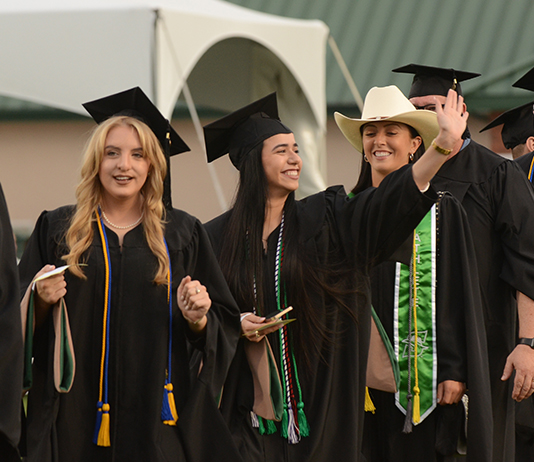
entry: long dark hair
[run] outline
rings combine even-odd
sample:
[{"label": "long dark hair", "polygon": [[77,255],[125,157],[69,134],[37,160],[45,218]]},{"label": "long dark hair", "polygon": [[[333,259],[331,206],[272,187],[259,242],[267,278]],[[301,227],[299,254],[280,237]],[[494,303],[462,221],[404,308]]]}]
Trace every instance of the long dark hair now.
[{"label": "long dark hair", "polygon": [[[289,304],[295,306],[297,321],[291,325],[291,332],[298,361],[306,364],[308,371],[314,357],[321,356],[321,348],[325,345],[332,346],[329,318],[338,315],[334,310],[320,310],[324,306],[338,306],[357,323],[357,316],[349,307],[349,297],[356,292],[361,292],[351,282],[355,280],[355,270],[348,267],[335,251],[327,255],[327,262],[319,262],[317,256],[305,251],[303,245],[299,240],[299,226],[296,203],[294,193],[290,193],[284,207],[284,257],[281,274],[282,288]],[[247,312],[255,305],[258,315],[263,315],[271,308],[265,307],[266,299],[264,292],[264,267],[262,238],[268,194],[267,180],[263,168],[261,156],[263,143],[247,155],[240,167],[240,181],[221,246],[220,264],[229,286],[239,306]],[[254,294],[254,284],[256,280],[256,294]]]},{"label": "long dark hair", "polygon": [[[372,186],[372,182],[371,167],[369,163],[363,159],[366,153],[362,152],[360,171],[360,174],[357,183],[351,191],[352,194],[356,195],[359,193]],[[422,141],[420,146],[414,154],[413,160],[409,160],[409,163],[414,163],[423,155],[426,150],[425,148],[424,141]],[[409,130],[412,139],[420,136],[416,129],[411,126],[407,124],[404,124]],[[360,132],[363,137],[363,129],[365,125],[360,126]]]}]

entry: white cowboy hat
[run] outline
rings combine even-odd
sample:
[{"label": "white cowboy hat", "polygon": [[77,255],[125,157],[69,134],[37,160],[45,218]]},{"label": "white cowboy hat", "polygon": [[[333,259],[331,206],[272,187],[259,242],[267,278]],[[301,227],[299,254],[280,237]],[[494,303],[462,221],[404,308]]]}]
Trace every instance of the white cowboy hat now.
[{"label": "white cowboy hat", "polygon": [[361,119],[353,119],[345,116],[338,112],[334,114],[336,123],[346,138],[359,152],[363,153],[361,127],[367,123],[378,121],[384,121],[401,122],[414,128],[422,138],[426,149],[428,149],[439,131],[436,113],[428,110],[417,110],[395,85],[383,87],[372,87],[366,95]]}]

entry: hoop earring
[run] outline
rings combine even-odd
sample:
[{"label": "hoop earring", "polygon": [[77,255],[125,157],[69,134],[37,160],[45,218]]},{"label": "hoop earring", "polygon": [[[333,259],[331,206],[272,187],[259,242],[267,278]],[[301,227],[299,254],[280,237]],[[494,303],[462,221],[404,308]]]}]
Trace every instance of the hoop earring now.
[{"label": "hoop earring", "polygon": [[409,156],[409,161],[412,162],[414,161],[414,153],[410,153]]},{"label": "hoop earring", "polygon": [[364,153],[363,158],[365,162],[369,162],[369,161],[366,155]]}]

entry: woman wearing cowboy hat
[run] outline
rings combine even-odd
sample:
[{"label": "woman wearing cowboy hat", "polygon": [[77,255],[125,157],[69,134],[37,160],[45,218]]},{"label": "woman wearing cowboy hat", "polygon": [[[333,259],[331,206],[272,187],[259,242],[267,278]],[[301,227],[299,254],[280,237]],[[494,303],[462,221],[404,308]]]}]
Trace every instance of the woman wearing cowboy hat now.
[{"label": "woman wearing cowboy hat", "polygon": [[[473,398],[470,408],[470,417],[492,419],[483,397],[489,402],[487,355],[484,341],[483,320],[471,234],[465,213],[459,202],[449,193],[439,193],[439,201],[416,227],[413,234],[389,260],[380,264],[371,271],[372,304],[393,346],[400,368],[399,390],[394,394],[372,389],[369,394],[376,408],[365,416],[363,452],[369,461],[440,461],[457,453],[458,439],[463,427],[463,406],[459,404],[468,383]],[[416,110],[396,86],[372,89],[367,96],[361,119],[336,118],[343,132],[352,136],[351,142],[363,155],[360,177],[351,194],[356,196],[370,186],[378,187],[389,174],[406,165],[418,160],[426,146],[432,145],[437,130],[428,111]],[[487,451],[491,447],[488,433],[478,427],[469,439],[469,460],[490,460]],[[387,103],[382,107],[376,100]]]},{"label": "woman wearing cowboy hat", "polygon": [[[294,461],[361,460],[361,449],[366,365],[370,331],[370,314],[368,274],[372,265],[383,260],[404,241],[428,210],[435,197],[432,190],[421,193],[446,157],[439,152],[450,147],[463,133],[466,118],[458,112],[458,100],[452,92],[447,105],[438,115],[442,128],[439,132],[436,114],[416,115],[434,121],[437,148],[430,148],[420,163],[394,174],[379,188],[365,192],[349,201],[341,187],[333,187],[298,202],[294,197],[302,165],[294,135],[279,119],[274,94],[247,106],[204,128],[209,161],[229,153],[232,162],[240,172],[240,183],[233,208],[206,225],[223,271],[242,313],[242,338],[225,386],[221,408],[244,460]],[[254,377],[255,368],[247,361],[247,350],[268,340],[281,375],[281,412],[265,419],[255,400]],[[287,325],[261,330],[268,313],[284,310],[288,305],[294,308],[286,316],[295,321]]]}]

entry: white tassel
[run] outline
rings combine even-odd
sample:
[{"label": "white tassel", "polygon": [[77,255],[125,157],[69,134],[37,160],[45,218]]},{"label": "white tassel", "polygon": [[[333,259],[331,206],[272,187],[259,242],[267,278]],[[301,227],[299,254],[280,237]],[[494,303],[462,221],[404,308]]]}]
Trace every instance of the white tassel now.
[{"label": "white tassel", "polygon": [[291,444],[298,444],[300,441],[300,433],[295,421],[293,411],[291,407],[289,407],[288,410],[288,442]]},{"label": "white tassel", "polygon": [[251,420],[251,424],[253,428],[259,428],[259,424],[258,417],[256,413],[252,411],[250,411]]}]

